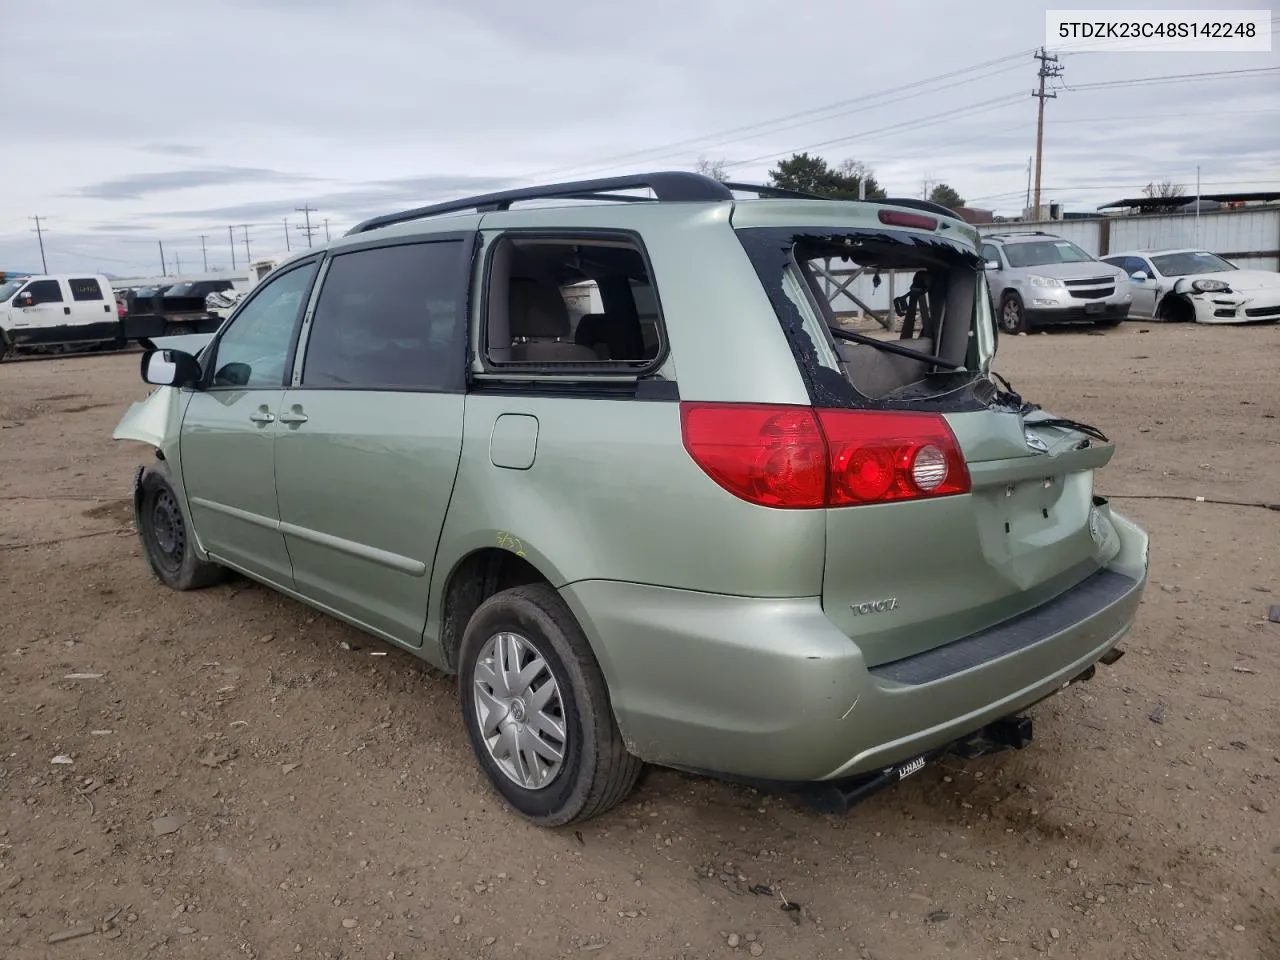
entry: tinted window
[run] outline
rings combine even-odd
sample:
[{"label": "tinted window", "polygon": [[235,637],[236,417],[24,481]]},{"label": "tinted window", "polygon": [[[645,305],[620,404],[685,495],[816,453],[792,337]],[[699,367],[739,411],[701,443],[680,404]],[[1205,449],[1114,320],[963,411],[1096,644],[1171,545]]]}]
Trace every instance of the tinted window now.
[{"label": "tinted window", "polygon": [[379,248],[338,255],[329,266],[312,321],[302,375],[302,386],[425,389],[459,389],[463,384],[465,328],[458,298],[463,286],[462,242],[440,241]]},{"label": "tinted window", "polygon": [[32,283],[26,287],[24,293],[31,295],[35,305],[50,303],[63,303],[63,297],[59,282],[55,280],[40,280]]},{"label": "tinted window", "polygon": [[68,280],[74,301],[100,301],[105,299],[100,285],[95,278],[87,278],[81,279],[77,278]]},{"label": "tinted window", "polygon": [[282,387],[294,326],[302,311],[316,267],[314,262],[275,276],[262,286],[236,315],[218,343],[214,379],[214,385],[250,388]]}]

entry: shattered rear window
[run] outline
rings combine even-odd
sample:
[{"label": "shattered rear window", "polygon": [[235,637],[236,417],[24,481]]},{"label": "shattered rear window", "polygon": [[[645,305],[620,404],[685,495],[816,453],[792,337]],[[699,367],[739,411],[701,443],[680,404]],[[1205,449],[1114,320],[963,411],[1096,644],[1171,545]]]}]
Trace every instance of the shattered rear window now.
[{"label": "shattered rear window", "polygon": [[[990,300],[978,252],[948,238],[867,230],[814,234],[770,228],[747,228],[737,231],[782,323],[815,403],[841,406],[886,407],[939,401],[956,410],[955,404],[980,406],[973,387],[978,380],[986,384],[974,331],[979,323],[991,324]],[[873,343],[851,341],[851,335],[893,345],[892,352]]]}]

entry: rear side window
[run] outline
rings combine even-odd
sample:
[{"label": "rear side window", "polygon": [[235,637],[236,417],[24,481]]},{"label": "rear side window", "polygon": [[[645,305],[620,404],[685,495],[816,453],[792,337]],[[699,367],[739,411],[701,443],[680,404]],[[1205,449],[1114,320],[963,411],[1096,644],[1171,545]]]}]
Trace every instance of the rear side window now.
[{"label": "rear side window", "polygon": [[95,278],[77,278],[68,280],[74,301],[100,301],[105,299],[100,285]]},{"label": "rear side window", "polygon": [[508,236],[494,243],[489,259],[484,350],[487,363],[496,367],[541,368],[573,373],[640,372],[655,364],[662,350],[664,337],[659,300],[648,263],[637,242],[629,237],[554,237]]},{"label": "rear side window", "polygon": [[423,390],[458,390],[464,386],[466,326],[461,301],[465,285],[464,244],[457,239],[374,248],[334,256],[323,283],[309,334],[301,381],[303,387]]},{"label": "rear side window", "polygon": [[59,282],[55,280],[42,280],[31,283],[24,292],[31,295],[35,305],[63,302],[63,296]]}]

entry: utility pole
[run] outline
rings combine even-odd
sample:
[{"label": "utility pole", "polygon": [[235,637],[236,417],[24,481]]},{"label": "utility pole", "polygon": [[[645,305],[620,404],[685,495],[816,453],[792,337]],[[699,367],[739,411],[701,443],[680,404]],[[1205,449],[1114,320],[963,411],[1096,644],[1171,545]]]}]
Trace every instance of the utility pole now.
[{"label": "utility pole", "polygon": [[1046,80],[1061,75],[1063,68],[1058,62],[1058,56],[1049,56],[1043,46],[1034,56],[1041,62],[1038,72],[1039,89],[1031,94],[1038,99],[1038,112],[1035,159],[1034,218],[1040,220],[1044,112],[1046,99],[1056,98],[1056,93],[1046,91]]},{"label": "utility pole", "polygon": [[35,232],[37,233],[39,246],[42,260],[42,272],[48,274],[45,252],[43,245],[43,239],[41,222],[43,218],[39,216],[33,216],[29,218],[36,223]]},{"label": "utility pole", "polygon": [[250,264],[252,259],[250,250],[248,230],[248,225],[241,224],[246,252],[246,266]]},{"label": "utility pole", "polygon": [[200,235],[202,247],[202,259],[204,272],[208,273],[207,254],[206,243],[207,235]]},{"label": "utility pole", "polygon": [[288,222],[287,217],[283,218],[285,241],[286,239],[286,251],[291,253],[290,239],[288,229]]},{"label": "utility pole", "polygon": [[162,241],[158,241],[160,257],[162,265],[162,274],[160,275],[167,277],[167,268],[165,260]]},{"label": "utility pole", "polygon": [[1024,210],[1029,210],[1031,202],[1032,178],[1033,158],[1029,155],[1027,170],[1027,182],[1026,197],[1024,205]]},{"label": "utility pole", "polygon": [[235,244],[233,232],[233,227],[229,225],[228,228],[229,243],[231,256],[231,264],[233,272],[236,268],[235,249]]},{"label": "utility pole", "polygon": [[181,277],[182,273],[181,263],[180,258],[180,253],[175,252],[176,272],[177,276]]},{"label": "utility pole", "polygon": [[309,216],[310,212],[315,212],[314,208],[310,208],[308,204],[301,208],[296,208],[297,212],[303,212],[305,217],[305,228],[300,228],[302,233],[307,237],[308,247],[312,247],[312,237],[315,231],[311,226]]},{"label": "utility pole", "polygon": [[324,218],[323,223],[325,231],[326,242],[330,242],[329,222],[329,218]]}]

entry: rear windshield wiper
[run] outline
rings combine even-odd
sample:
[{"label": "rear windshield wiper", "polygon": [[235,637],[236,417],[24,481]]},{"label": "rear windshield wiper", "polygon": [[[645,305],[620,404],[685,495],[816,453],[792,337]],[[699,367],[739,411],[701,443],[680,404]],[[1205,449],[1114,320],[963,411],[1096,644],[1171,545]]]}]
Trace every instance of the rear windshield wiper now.
[{"label": "rear windshield wiper", "polygon": [[844,330],[833,325],[827,325],[833,335],[840,339],[865,344],[884,351],[909,358],[926,361],[934,365],[957,371],[962,371],[968,369],[965,365],[932,354],[928,354],[895,344],[891,341],[886,341]]}]

